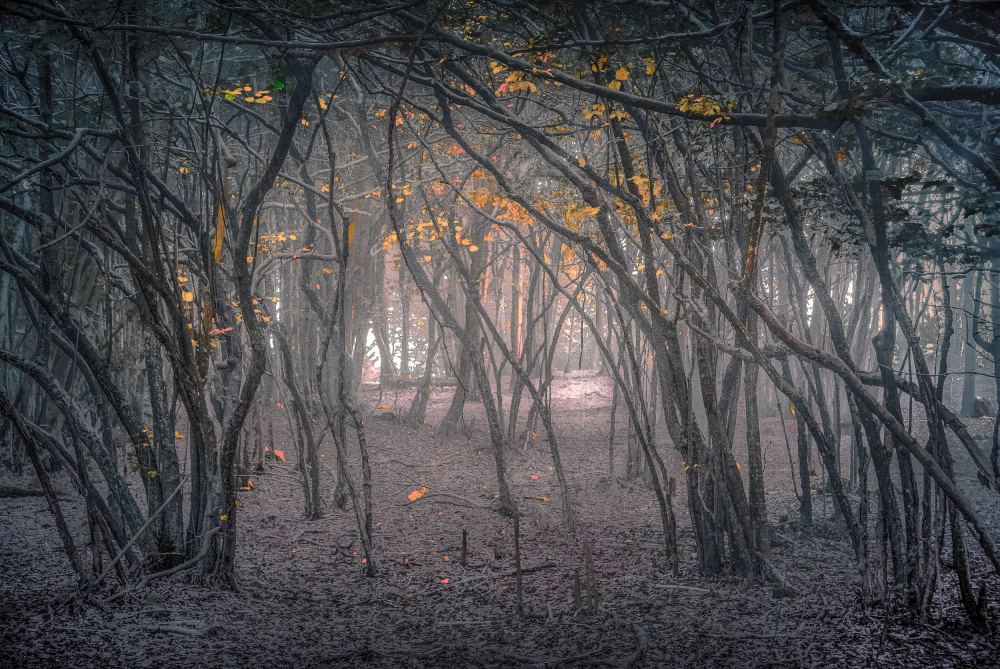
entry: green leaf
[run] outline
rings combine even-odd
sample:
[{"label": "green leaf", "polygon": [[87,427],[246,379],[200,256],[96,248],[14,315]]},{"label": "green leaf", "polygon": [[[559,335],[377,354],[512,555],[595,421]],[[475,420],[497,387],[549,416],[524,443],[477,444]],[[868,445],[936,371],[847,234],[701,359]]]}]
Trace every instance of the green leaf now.
[{"label": "green leaf", "polygon": [[271,82],[274,89],[283,89],[284,87],[284,83],[280,81],[276,80],[275,80]]}]

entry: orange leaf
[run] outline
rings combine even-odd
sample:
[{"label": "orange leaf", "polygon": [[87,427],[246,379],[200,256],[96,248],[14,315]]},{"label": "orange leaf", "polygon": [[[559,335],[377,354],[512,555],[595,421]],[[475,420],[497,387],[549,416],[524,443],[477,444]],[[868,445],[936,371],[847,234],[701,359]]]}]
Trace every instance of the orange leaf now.
[{"label": "orange leaf", "polygon": [[428,490],[426,487],[422,486],[411,492],[408,496],[409,501],[415,501],[424,495]]}]

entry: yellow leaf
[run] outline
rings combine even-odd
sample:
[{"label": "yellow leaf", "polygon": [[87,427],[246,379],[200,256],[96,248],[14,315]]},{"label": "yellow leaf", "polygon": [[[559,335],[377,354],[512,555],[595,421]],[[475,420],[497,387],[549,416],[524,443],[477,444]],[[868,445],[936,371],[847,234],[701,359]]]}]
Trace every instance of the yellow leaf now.
[{"label": "yellow leaf", "polygon": [[238,508],[242,508],[243,504],[243,503],[238,497],[235,501],[235,504]]},{"label": "yellow leaf", "polygon": [[289,239],[294,241],[298,239],[297,238],[296,235],[289,235]]},{"label": "yellow leaf", "polygon": [[186,291],[182,291],[182,295],[181,296],[183,301],[188,302],[192,302],[194,297],[192,292]]},{"label": "yellow leaf", "polygon": [[629,73],[625,67],[621,67],[616,71],[615,75],[615,79],[619,81],[624,81],[628,79]]},{"label": "yellow leaf", "polygon": [[223,521],[227,520],[228,516],[227,514],[224,514],[220,516],[220,520]]},{"label": "yellow leaf", "polygon": [[656,68],[655,64],[650,63],[646,65],[645,70],[646,74],[649,75],[653,75],[655,72]]},{"label": "yellow leaf", "polygon": [[262,319],[264,322],[268,322],[270,321],[270,317],[264,316],[263,315]]},{"label": "yellow leaf", "polygon": [[469,250],[470,252],[474,252],[478,251],[478,249],[479,247],[475,245],[471,245],[469,246]]},{"label": "yellow leaf", "polygon": [[432,260],[432,256],[428,255],[427,255],[423,257],[426,262],[430,262]]},{"label": "yellow leaf", "polygon": [[225,226],[224,213],[223,208],[220,203],[217,214],[217,222],[216,237],[213,248],[215,258],[217,262],[220,262],[221,256],[224,233]]},{"label": "yellow leaf", "polygon": [[175,438],[178,439],[182,439],[185,437],[180,432],[175,430]]},{"label": "yellow leaf", "polygon": [[152,478],[155,478],[157,471],[155,470],[151,470],[146,473]]},{"label": "yellow leaf", "polygon": [[348,227],[348,246],[353,245],[353,243],[356,231],[356,224],[352,222]]},{"label": "yellow leaf", "polygon": [[581,157],[582,158],[578,158],[578,163],[581,168],[586,166],[586,161],[585,159]]},{"label": "yellow leaf", "polygon": [[254,262],[254,258],[252,256],[248,256],[246,260],[247,263],[251,263]]},{"label": "yellow leaf", "polygon": [[620,89],[621,85],[621,81],[617,79],[615,79],[608,84],[608,88],[609,88],[616,91]]},{"label": "yellow leaf", "polygon": [[329,107],[328,106],[326,102],[322,97],[318,97],[318,102],[321,109],[325,110]]}]

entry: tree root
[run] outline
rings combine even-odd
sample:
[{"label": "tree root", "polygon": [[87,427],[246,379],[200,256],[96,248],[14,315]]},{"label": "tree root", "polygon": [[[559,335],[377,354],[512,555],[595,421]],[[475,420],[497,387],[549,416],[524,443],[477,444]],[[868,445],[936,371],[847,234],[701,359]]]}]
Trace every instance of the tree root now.
[{"label": "tree root", "polygon": [[642,626],[637,623],[633,623],[632,627],[636,635],[636,650],[625,657],[618,664],[618,669],[628,669],[636,663],[644,658],[648,648],[649,639],[647,630]]},{"label": "tree root", "polygon": [[221,529],[220,525],[206,532],[203,538],[203,543],[201,551],[195,556],[185,562],[165,570],[148,574],[141,579],[138,583],[123,590],[117,593],[108,599],[109,603],[121,598],[133,591],[145,587],[150,581],[168,576],[181,571],[195,567],[204,558],[207,553],[209,545],[207,540]]}]

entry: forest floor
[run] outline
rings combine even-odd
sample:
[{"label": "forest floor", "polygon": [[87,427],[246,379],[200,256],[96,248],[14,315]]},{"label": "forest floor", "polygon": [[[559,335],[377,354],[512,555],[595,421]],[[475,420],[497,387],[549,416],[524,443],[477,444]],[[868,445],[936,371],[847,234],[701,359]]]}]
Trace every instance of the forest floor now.
[{"label": "forest floor", "polygon": [[[610,380],[574,373],[558,379],[553,391],[556,431],[580,527],[573,534],[562,524],[561,502],[547,443],[541,437],[508,453],[513,492],[521,503],[524,613],[517,614],[512,521],[495,512],[496,481],[482,406],[469,403],[462,435],[444,438],[434,432],[452,397],[448,387],[431,396],[426,425],[413,426],[384,414],[405,415],[413,390],[381,397],[369,386],[361,392],[373,462],[377,578],[365,578],[354,516],[329,505],[322,520],[306,522],[286,421],[278,413],[274,436],[289,461],[271,464],[244,496],[238,523],[238,593],[205,588],[179,573],[119,599],[108,609],[58,607],[72,591],[72,575],[43,498],[0,496],[0,667],[593,667],[1000,667],[1000,639],[978,635],[965,624],[953,573],[945,569],[930,623],[919,623],[862,602],[849,542],[834,526],[830,499],[814,498],[817,521],[810,529],[798,525],[785,436],[795,445],[795,422],[763,419],[768,514],[774,524],[787,515],[771,548],[771,562],[797,592],[792,597],[768,582],[698,576],[679,456],[659,439],[668,470],[679,479],[674,504],[680,536],[680,577],[664,569],[662,534],[654,493],[643,481],[624,481],[626,412],[617,414],[615,484],[609,483]],[[970,459],[954,445],[960,482],[993,528],[1000,528],[1000,497],[979,487]],[[600,604],[592,613],[575,606],[574,572],[585,575],[584,542],[592,555]],[[992,620],[996,622],[1000,587],[984,561],[975,562],[975,582],[988,579]],[[85,546],[85,519],[80,504],[63,504],[71,527]],[[0,492],[38,487],[33,476],[0,475]],[[987,444],[990,421],[969,421],[972,432]],[[321,449],[332,482],[333,449],[328,438]],[[460,565],[462,530],[468,534],[467,565]],[[61,496],[73,497],[68,481],[56,475]],[[736,458],[745,464],[745,444],[735,444]],[[413,501],[407,495],[423,486],[428,491]]]}]

